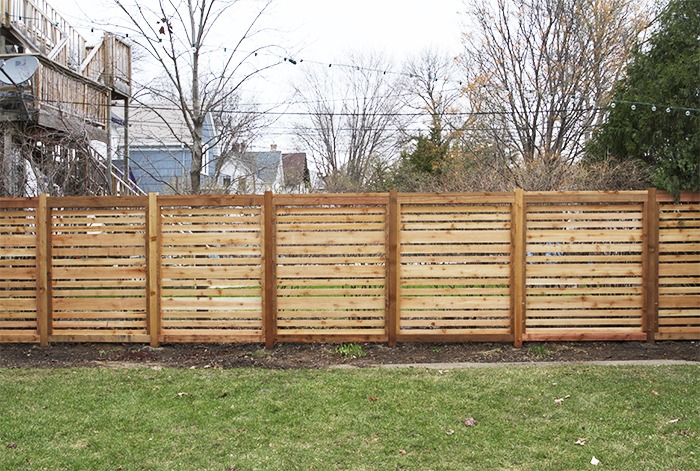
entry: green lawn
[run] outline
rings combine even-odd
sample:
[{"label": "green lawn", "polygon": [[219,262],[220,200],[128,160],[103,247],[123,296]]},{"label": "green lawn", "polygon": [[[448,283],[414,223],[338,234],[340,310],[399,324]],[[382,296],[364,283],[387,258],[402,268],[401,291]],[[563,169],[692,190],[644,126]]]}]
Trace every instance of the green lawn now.
[{"label": "green lawn", "polygon": [[[412,470],[515,469],[519,470],[642,469],[700,470],[700,366],[630,367],[571,366],[567,367],[530,367],[457,370],[389,370],[385,369],[272,371],[252,369],[217,370],[133,369],[0,369],[0,470],[280,470],[291,469]],[[602,462],[597,468],[589,463],[593,455]],[[476,419],[476,426],[464,425],[467,418]]]}]

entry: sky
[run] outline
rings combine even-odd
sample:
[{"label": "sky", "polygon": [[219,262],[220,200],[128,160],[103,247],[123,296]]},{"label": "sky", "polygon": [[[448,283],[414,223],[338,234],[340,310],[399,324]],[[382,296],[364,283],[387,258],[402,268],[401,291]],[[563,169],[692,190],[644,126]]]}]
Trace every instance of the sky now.
[{"label": "sky", "polygon": [[[341,63],[350,52],[379,52],[391,59],[398,71],[402,62],[429,46],[455,56],[461,51],[461,43],[463,0],[354,0],[350,2],[331,0],[277,0],[265,16],[263,25],[273,33],[269,42],[281,46],[278,50],[280,56],[306,60],[298,63],[297,70],[290,69],[293,65],[285,63],[265,73],[264,79],[248,84],[247,92],[262,104],[284,100],[290,89],[290,83],[303,67],[321,67],[321,63]],[[120,34],[119,28],[110,24],[118,13],[113,0],[48,0],[53,7],[88,40],[96,42],[104,29]],[[233,19],[223,18],[219,22],[223,27],[218,47],[237,40]],[[241,0],[253,10],[262,5],[262,0]],[[257,142],[259,146],[269,146],[263,142]],[[265,140],[270,141],[276,138],[268,136]],[[282,146],[292,144],[283,142]]]}]

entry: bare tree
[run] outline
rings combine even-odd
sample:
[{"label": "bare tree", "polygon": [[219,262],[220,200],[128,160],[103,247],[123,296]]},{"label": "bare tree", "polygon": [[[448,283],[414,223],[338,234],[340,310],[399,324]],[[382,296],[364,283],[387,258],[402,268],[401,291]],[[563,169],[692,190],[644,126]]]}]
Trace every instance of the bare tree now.
[{"label": "bare tree", "polygon": [[401,76],[387,73],[388,64],[384,58],[378,55],[361,57],[353,56],[350,64],[329,69],[307,69],[302,83],[296,85],[296,92],[305,104],[305,120],[295,124],[295,134],[310,151],[326,191],[348,191],[363,190],[372,179],[374,170],[394,155],[398,148],[398,114],[401,108],[399,80]]},{"label": "bare tree", "polygon": [[[483,115],[483,120],[492,130],[491,134],[500,161],[511,169],[519,167],[546,168],[550,163],[558,169],[560,159],[566,164],[576,163],[594,126],[600,123],[614,84],[624,71],[634,42],[642,29],[639,11],[632,0],[497,0],[493,2],[470,0],[468,12],[475,30],[464,35],[465,52],[461,60],[469,82],[465,89],[474,111]],[[512,177],[518,181],[518,171]]]},{"label": "bare tree", "polygon": [[[240,18],[245,18],[248,6],[241,0],[156,0],[154,9],[139,1],[128,4],[120,0],[114,0],[129,20],[129,25],[134,31],[134,41],[159,65],[162,75],[145,89],[152,100],[169,105],[180,111],[187,129],[187,136],[182,141],[192,155],[189,171],[189,192],[199,193],[201,189],[201,174],[204,162],[203,156],[219,142],[213,141],[203,142],[203,130],[207,114],[222,112],[235,98],[245,82],[275,64],[257,65],[252,63],[259,52],[269,46],[255,45],[253,39],[261,31],[260,23],[272,0],[266,1],[250,16],[237,39],[225,46],[210,46],[209,42],[216,43],[216,26],[230,19],[232,25],[240,25]],[[212,58],[214,48],[217,56]]]},{"label": "bare tree", "polygon": [[462,91],[456,78],[459,71],[454,58],[433,48],[426,48],[413,57],[408,59],[404,67],[404,73],[408,78],[406,90],[409,92],[404,98],[407,109],[414,110],[423,124],[428,125],[432,134],[442,142],[450,142],[454,136],[454,132],[464,125],[463,115],[459,114]]}]

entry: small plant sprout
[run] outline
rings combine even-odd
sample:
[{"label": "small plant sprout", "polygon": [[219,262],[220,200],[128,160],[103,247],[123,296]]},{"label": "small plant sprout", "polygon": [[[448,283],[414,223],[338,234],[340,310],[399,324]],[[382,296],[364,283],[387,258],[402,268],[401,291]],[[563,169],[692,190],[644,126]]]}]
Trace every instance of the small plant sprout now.
[{"label": "small plant sprout", "polygon": [[363,349],[362,345],[355,343],[346,343],[339,345],[335,348],[335,352],[341,356],[345,359],[355,359],[365,357],[366,353]]}]

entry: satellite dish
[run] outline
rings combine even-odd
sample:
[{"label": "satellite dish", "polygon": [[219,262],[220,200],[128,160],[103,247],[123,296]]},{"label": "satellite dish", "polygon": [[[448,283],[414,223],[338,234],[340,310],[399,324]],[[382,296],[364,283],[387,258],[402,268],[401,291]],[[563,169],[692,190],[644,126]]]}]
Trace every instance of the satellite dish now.
[{"label": "satellite dish", "polygon": [[39,66],[39,61],[35,56],[27,55],[5,58],[0,58],[0,83],[8,85],[17,85],[27,81],[35,74]]}]

